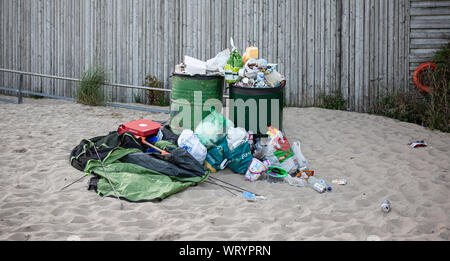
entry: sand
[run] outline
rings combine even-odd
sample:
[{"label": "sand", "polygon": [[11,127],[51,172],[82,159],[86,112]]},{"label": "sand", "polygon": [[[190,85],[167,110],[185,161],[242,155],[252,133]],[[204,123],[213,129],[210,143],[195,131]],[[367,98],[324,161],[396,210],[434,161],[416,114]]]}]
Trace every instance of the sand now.
[{"label": "sand", "polygon": [[[250,183],[241,176],[226,170],[212,175],[268,197],[266,201],[248,202],[241,195],[235,196],[221,188],[210,184],[201,184],[174,195],[158,203],[125,203],[122,211],[118,199],[101,197],[87,189],[87,178],[63,191],[59,189],[80,177],[82,173],[73,168],[68,161],[70,152],[82,139],[104,135],[118,127],[122,123],[139,119],[168,120],[168,115],[108,107],[89,107],[66,101],[47,99],[27,99],[20,105],[0,102],[0,179],[0,240],[83,240],[219,240],[278,240],[287,241],[310,240],[449,240],[450,135],[388,118],[352,112],[326,110],[317,108],[287,108],[284,114],[285,133],[290,142],[301,141],[303,153],[316,175],[330,182],[336,178],[346,178],[349,184],[343,186],[334,185],[332,192],[320,194],[309,188],[292,187],[287,184],[271,184],[261,181]],[[423,148],[410,148],[407,143],[424,139],[430,146]],[[391,200],[392,210],[386,214],[379,209],[384,199]]]}]

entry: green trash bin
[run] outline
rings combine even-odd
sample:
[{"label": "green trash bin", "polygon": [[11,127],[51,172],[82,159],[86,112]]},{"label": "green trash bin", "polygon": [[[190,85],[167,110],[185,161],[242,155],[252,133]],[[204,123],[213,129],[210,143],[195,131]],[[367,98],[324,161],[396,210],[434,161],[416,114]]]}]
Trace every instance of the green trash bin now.
[{"label": "green trash bin", "polygon": [[[173,74],[172,79],[171,105],[170,118],[170,126],[173,132],[178,135],[185,129],[195,130],[195,127],[206,117],[212,112],[205,106],[205,102],[214,99],[220,102],[221,107],[223,102],[223,97],[224,77],[218,76],[195,75],[193,76],[181,74]],[[190,115],[190,120],[181,119],[188,114]],[[190,110],[190,112],[182,113],[185,109]],[[195,96],[197,91],[197,97]]]},{"label": "green trash bin", "polygon": [[[267,137],[268,126],[273,126],[281,130],[283,129],[283,117],[284,95],[285,85],[274,88],[247,88],[230,85],[230,99],[234,106],[228,106],[229,114],[235,126],[244,128],[248,131],[252,131],[255,137]],[[253,112],[251,107],[255,107]]]}]

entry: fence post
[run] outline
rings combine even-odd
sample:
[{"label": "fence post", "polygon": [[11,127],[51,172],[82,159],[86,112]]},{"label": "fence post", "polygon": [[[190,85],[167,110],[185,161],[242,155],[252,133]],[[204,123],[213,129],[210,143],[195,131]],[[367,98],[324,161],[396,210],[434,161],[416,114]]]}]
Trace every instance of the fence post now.
[{"label": "fence post", "polygon": [[22,104],[23,102],[22,92],[23,86],[23,74],[20,74],[20,80],[18,92],[18,104]]}]

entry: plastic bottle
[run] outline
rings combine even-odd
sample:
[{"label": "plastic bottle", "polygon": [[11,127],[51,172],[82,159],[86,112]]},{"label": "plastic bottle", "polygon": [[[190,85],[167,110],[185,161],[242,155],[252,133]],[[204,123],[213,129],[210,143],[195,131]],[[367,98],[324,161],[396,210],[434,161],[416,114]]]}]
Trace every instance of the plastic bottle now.
[{"label": "plastic bottle", "polygon": [[326,186],[327,191],[332,191],[332,188],[331,187],[327,185],[326,181],[322,179],[319,179],[319,183],[323,185],[325,188]]},{"label": "plastic bottle", "polygon": [[263,72],[259,72],[257,75],[257,81],[264,81],[265,77],[265,74]]},{"label": "plastic bottle", "polygon": [[322,193],[326,191],[326,187],[321,184],[317,178],[313,177],[309,177],[308,179],[308,183],[310,187],[314,189],[316,191],[320,193]]},{"label": "plastic bottle", "polygon": [[303,179],[294,177],[290,176],[292,175],[287,175],[285,178],[285,183],[286,181],[289,185],[299,187],[306,187],[308,184],[308,182]]}]

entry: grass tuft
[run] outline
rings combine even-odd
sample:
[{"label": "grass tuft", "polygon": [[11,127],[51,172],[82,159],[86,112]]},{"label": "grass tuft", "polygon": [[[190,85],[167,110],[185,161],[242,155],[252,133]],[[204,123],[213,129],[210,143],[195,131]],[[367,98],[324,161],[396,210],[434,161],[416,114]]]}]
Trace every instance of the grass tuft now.
[{"label": "grass tuft", "polygon": [[90,68],[82,74],[81,82],[76,94],[76,102],[82,104],[93,106],[98,106],[103,104],[104,100],[104,95],[101,87],[106,81],[106,69],[101,66],[95,66]]}]

